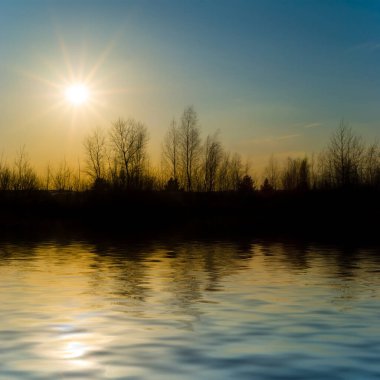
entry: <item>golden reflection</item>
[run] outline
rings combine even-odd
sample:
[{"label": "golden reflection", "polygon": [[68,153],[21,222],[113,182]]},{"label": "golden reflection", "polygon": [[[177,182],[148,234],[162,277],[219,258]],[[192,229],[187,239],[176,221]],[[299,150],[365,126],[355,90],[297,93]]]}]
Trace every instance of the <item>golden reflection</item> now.
[{"label": "golden reflection", "polygon": [[76,359],[81,357],[86,354],[86,353],[88,349],[86,345],[81,342],[75,341],[69,341],[71,342],[66,342],[64,347],[63,354],[63,358],[66,359]]},{"label": "golden reflection", "polygon": [[[23,248],[0,245],[0,284],[3,288],[0,315],[5,347],[14,357],[8,367],[31,374],[36,378],[83,378],[96,379],[108,377],[129,378],[133,376],[141,378],[156,378],[153,373],[167,365],[164,356],[177,365],[179,357],[174,352],[188,353],[183,346],[194,343],[196,334],[201,330],[199,350],[208,350],[211,344],[222,355],[247,354],[283,352],[294,348],[294,334],[310,334],[319,327],[313,323],[315,313],[329,323],[329,314],[324,315],[324,310],[341,313],[344,305],[354,305],[356,293],[363,299],[363,289],[350,280],[353,275],[361,279],[368,277],[368,268],[374,265],[363,262],[347,279],[347,270],[354,264],[344,261],[335,262],[337,258],[309,246],[258,243],[246,244],[203,243],[163,244],[157,247],[152,244],[114,243],[108,245],[103,242],[99,245],[75,243],[27,246]],[[236,331],[242,338],[241,344],[229,338]],[[337,308],[335,300],[343,292],[351,297],[342,298]],[[267,333],[268,344],[262,345],[260,340]],[[209,339],[214,336],[227,338],[223,341]],[[283,337],[286,342],[278,344],[279,337]],[[307,313],[299,312],[302,306]],[[258,335],[251,334],[257,328]]]}]

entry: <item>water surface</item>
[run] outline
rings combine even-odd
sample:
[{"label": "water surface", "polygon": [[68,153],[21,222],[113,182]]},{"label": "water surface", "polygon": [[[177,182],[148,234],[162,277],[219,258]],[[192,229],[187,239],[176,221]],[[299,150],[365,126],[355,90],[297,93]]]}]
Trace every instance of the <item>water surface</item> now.
[{"label": "water surface", "polygon": [[89,241],[1,242],[0,250],[0,379],[302,379],[380,379],[380,254],[376,248],[346,248],[315,244],[256,241],[231,242],[174,240],[170,241],[131,242]]}]

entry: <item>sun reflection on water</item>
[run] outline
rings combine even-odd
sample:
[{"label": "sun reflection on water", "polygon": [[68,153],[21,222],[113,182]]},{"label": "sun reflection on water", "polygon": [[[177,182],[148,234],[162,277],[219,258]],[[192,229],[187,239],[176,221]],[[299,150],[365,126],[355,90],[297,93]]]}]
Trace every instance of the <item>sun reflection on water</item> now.
[{"label": "sun reflection on water", "polygon": [[87,346],[81,342],[73,341],[71,342],[67,342],[64,348],[63,353],[63,358],[68,359],[75,359],[83,357],[87,352],[88,350]]},{"label": "sun reflection on water", "polygon": [[[66,246],[37,246],[30,254],[30,247],[0,246],[0,252],[10,252],[10,258],[0,260],[0,288],[2,292],[0,310],[0,379],[82,379],[101,380],[107,378],[129,379],[140,378],[156,380],[206,378],[212,380],[259,377],[273,379],[281,376],[316,379],[341,375],[343,366],[346,373],[361,374],[356,378],[378,378],[379,339],[376,334],[380,284],[378,276],[371,276],[380,266],[378,251],[358,251],[353,261],[342,260],[342,252],[337,250],[266,243],[246,244],[184,242],[174,247],[148,246],[129,243],[125,245],[95,248],[91,245],[72,243]],[[357,355],[357,347],[362,347],[362,357]]]}]

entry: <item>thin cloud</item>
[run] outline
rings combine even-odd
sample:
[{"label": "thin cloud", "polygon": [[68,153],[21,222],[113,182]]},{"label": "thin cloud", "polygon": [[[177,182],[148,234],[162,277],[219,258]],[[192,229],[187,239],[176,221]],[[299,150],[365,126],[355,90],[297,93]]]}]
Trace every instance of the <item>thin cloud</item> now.
[{"label": "thin cloud", "polygon": [[306,129],[316,128],[321,127],[321,124],[319,123],[313,123],[305,125],[304,124],[303,128]]},{"label": "thin cloud", "polygon": [[289,134],[291,135],[287,135],[276,137],[273,139],[276,141],[281,141],[295,138],[301,136],[300,134]]}]

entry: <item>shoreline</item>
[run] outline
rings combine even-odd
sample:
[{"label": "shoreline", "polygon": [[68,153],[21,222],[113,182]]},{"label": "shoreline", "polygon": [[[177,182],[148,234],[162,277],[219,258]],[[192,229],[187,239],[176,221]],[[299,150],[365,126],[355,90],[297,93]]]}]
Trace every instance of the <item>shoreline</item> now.
[{"label": "shoreline", "polygon": [[378,192],[364,189],[357,189],[349,191],[309,191],[301,193],[291,192],[279,192],[268,194],[260,192],[245,193],[229,192],[224,193],[146,192],[127,193],[117,192],[100,193],[96,192],[12,192],[0,193],[0,226],[2,233],[28,231],[35,234],[62,229],[84,230],[90,233],[122,235],[147,235],[178,233],[217,236],[229,235],[252,236],[282,236],[317,239],[336,239],[342,241],[362,240],[379,241],[380,219],[380,202]]}]

